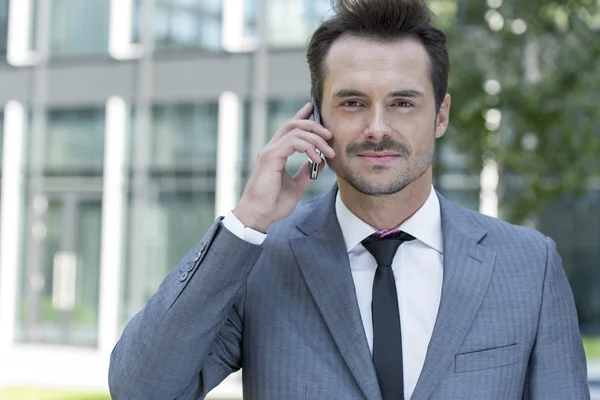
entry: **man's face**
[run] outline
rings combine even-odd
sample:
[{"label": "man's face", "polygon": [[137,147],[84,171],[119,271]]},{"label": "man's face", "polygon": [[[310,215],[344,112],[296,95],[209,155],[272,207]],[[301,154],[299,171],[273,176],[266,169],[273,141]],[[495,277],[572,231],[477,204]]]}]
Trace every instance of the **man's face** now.
[{"label": "man's face", "polygon": [[338,176],[347,182],[359,192],[368,195],[384,195],[397,193],[430,170],[434,155],[435,139],[443,135],[447,126],[450,103],[450,96],[446,97],[438,115],[436,113],[434,90],[430,76],[430,63],[428,54],[418,39],[406,38],[383,42],[347,35],[334,42],[326,58],[321,111],[324,125],[334,134],[330,142],[336,153],[336,157],[326,161]]}]

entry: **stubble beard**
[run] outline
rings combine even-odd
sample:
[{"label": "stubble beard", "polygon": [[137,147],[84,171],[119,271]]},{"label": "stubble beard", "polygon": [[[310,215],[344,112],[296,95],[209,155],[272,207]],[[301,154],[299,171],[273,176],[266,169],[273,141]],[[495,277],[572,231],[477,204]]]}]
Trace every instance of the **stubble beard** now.
[{"label": "stubble beard", "polygon": [[[342,160],[336,159],[327,160],[328,166],[341,178],[361,194],[369,196],[383,196],[395,194],[403,190],[422,176],[429,170],[432,164],[435,150],[435,138],[433,144],[426,150],[417,154],[413,154],[408,148],[404,147],[405,150],[400,152],[405,161],[403,168],[395,172],[393,178],[387,182],[381,183],[376,183],[366,178],[352,170],[347,163]],[[372,169],[376,173],[385,173],[389,171],[391,167],[383,166],[373,166]],[[346,150],[346,157],[352,157],[353,152]]]}]

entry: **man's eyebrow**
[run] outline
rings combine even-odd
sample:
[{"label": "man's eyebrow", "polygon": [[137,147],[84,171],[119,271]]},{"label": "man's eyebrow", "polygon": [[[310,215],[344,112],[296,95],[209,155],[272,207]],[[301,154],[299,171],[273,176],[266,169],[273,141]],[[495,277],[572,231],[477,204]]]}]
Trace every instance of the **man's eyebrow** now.
[{"label": "man's eyebrow", "polygon": [[417,98],[421,98],[425,97],[424,93],[418,90],[403,90],[399,91],[396,91],[389,93],[389,97],[398,97]]},{"label": "man's eyebrow", "polygon": [[341,89],[334,94],[334,97],[342,97],[340,98],[347,97],[366,97],[366,94],[357,90],[351,89]]},{"label": "man's eyebrow", "polygon": [[[396,97],[417,98],[421,98],[425,97],[424,93],[418,90],[406,89],[408,90],[401,90],[388,93],[388,97]],[[334,94],[334,97],[340,98],[351,97],[367,97],[366,93],[353,89],[341,89]]]}]

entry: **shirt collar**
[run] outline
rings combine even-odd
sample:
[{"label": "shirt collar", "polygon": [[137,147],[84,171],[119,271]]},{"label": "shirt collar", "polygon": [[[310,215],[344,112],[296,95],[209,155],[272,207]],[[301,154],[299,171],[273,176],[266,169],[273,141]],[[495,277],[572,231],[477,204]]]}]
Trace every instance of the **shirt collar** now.
[{"label": "shirt collar", "polygon": [[[440,253],[443,254],[443,243],[440,205],[439,200],[435,191],[432,186],[429,197],[420,209],[402,224],[399,228]],[[338,189],[335,206],[336,213],[348,252],[361,243],[362,240],[375,233],[375,229],[352,213],[342,201]]]}]

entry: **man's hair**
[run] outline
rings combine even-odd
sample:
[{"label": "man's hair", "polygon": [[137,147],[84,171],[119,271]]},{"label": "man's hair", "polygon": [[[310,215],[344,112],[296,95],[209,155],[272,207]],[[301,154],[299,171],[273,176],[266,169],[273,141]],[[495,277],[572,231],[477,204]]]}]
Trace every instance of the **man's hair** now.
[{"label": "man's hair", "polygon": [[446,36],[443,32],[432,26],[433,13],[428,7],[425,0],[337,0],[334,9],[334,15],[319,26],[313,34],[308,43],[307,58],[311,75],[311,94],[320,108],[322,103],[323,85],[325,72],[325,59],[334,41],[344,35],[352,35],[380,41],[392,40],[404,37],[413,37],[419,40],[425,48],[430,58],[430,73],[435,94],[436,112],[439,110],[447,91],[450,63],[446,45]]}]

